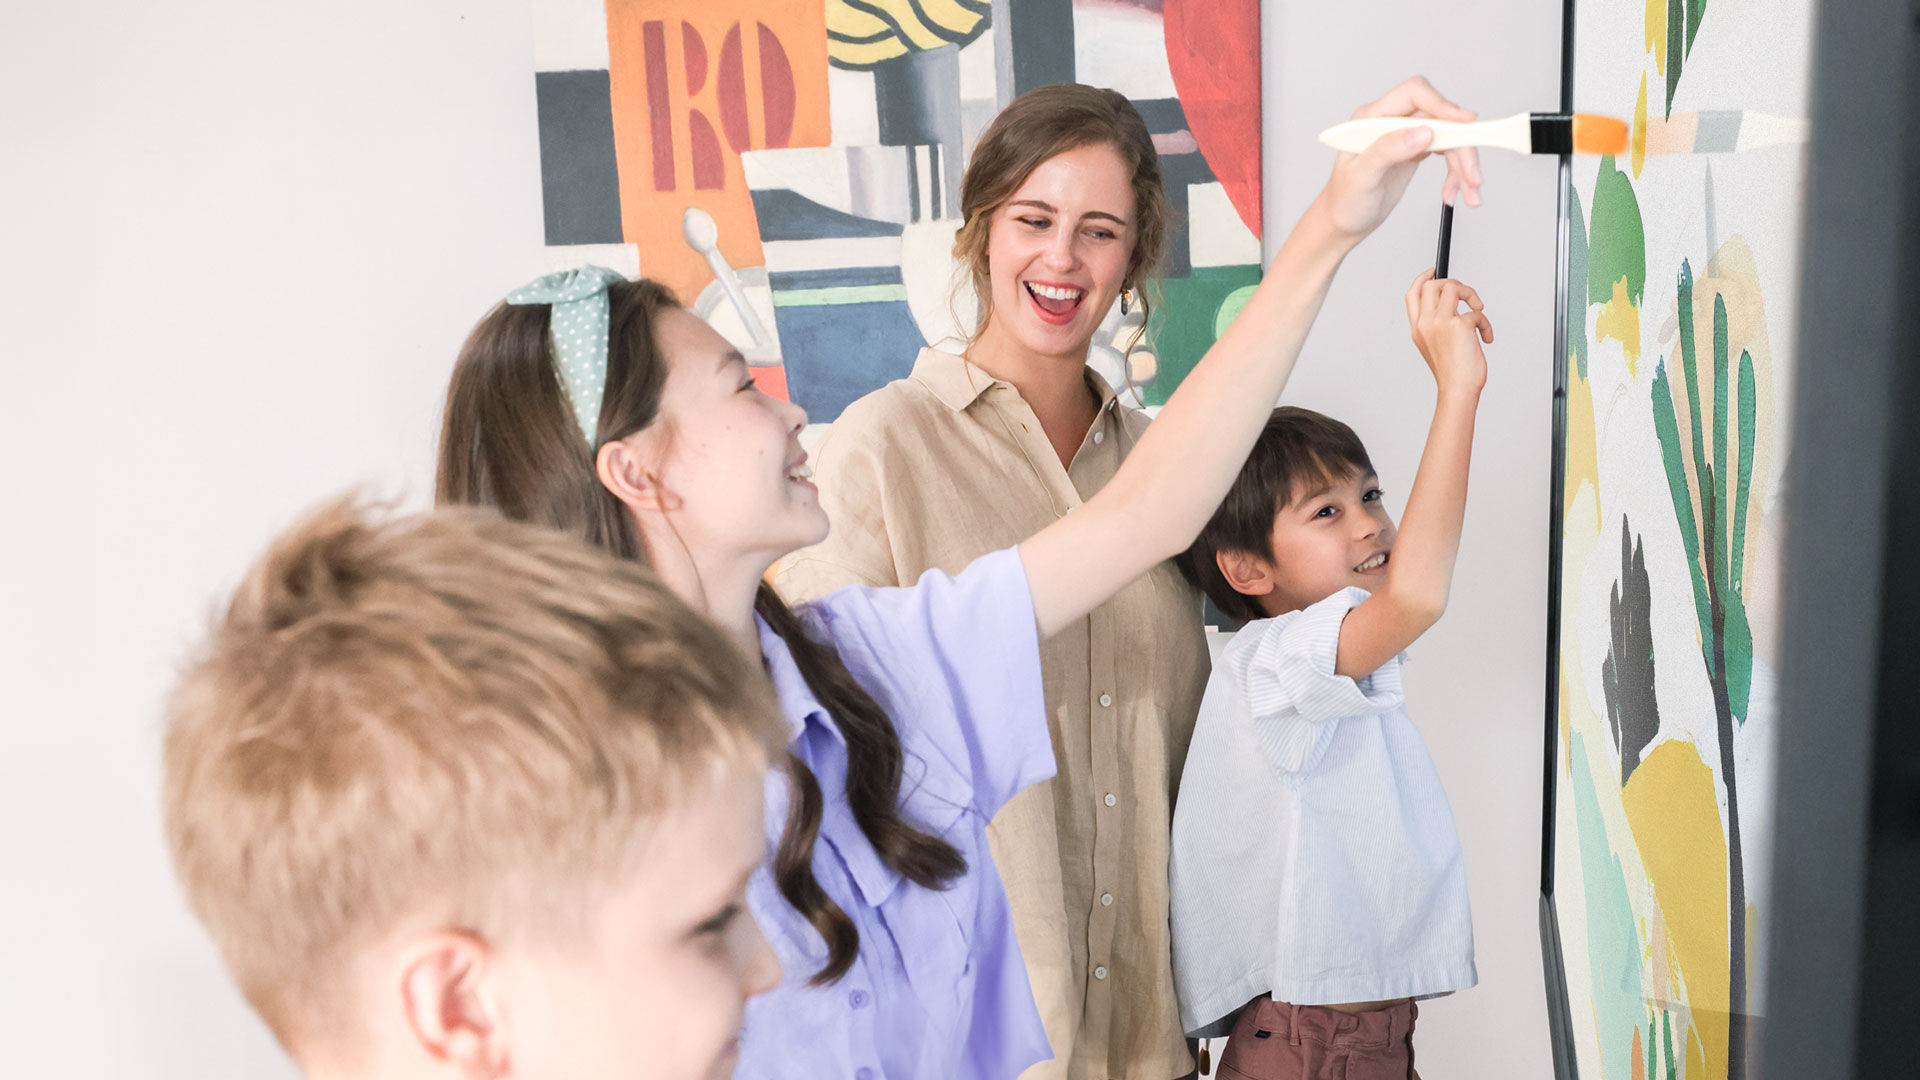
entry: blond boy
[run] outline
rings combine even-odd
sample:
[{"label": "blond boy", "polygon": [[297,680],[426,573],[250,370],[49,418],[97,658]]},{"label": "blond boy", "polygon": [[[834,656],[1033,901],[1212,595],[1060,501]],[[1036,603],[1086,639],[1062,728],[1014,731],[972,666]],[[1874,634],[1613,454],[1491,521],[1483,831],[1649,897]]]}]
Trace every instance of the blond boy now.
[{"label": "blond boy", "polygon": [[761,795],[766,765],[783,736],[765,680],[721,634],[638,567],[556,534],[467,510],[378,523],[344,502],[324,509],[280,538],[244,580],[171,699],[165,755],[165,827],[179,879],[247,998],[312,1079],[727,1077],[745,999],[776,984],[780,968],[743,904],[745,882],[764,857]]}]

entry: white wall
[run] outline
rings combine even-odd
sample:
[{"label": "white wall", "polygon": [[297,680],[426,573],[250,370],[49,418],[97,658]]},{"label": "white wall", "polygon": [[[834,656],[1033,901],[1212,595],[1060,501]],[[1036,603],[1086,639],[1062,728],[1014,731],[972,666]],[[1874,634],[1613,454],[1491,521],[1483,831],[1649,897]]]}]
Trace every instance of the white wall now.
[{"label": "white wall", "polygon": [[[1543,758],[1547,540],[1556,205],[1556,160],[1492,153],[1483,158],[1486,205],[1456,213],[1451,274],[1479,290],[1497,332],[1478,423],[1468,511],[1448,615],[1412,649],[1407,675],[1410,710],[1434,757],[1452,803],[1470,873],[1480,986],[1422,1006],[1416,1045],[1419,1070],[1428,1077],[1538,1078],[1551,1076],[1537,920]],[[1558,108],[1560,5],[1514,0],[1324,4],[1270,0],[1264,4],[1267,225],[1274,242],[1318,192],[1333,158],[1314,136],[1411,73],[1424,74],[1448,96],[1488,118]],[[1416,273],[1432,264],[1437,236],[1441,166],[1428,163],[1392,220],[1346,261],[1283,399],[1347,420],[1366,442],[1396,516],[1403,507],[1431,416],[1433,383],[1408,337],[1401,297]]]},{"label": "white wall", "polygon": [[355,482],[426,505],[439,403],[462,334],[505,287],[540,271],[540,204],[527,0],[339,0],[324,4],[112,0],[101,4],[8,4],[0,59],[5,255],[11,278],[0,290],[5,524],[0,530],[0,851],[0,1075],[40,1078],[264,1078],[294,1074],[231,989],[170,879],[157,825],[158,700],[213,598],[298,510]]},{"label": "white wall", "polygon": [[[171,883],[157,825],[158,704],[181,654],[217,596],[274,531],[321,495],[356,483],[424,505],[440,394],[459,337],[503,288],[540,270],[540,216],[527,0],[348,0],[326,5],[110,1],[99,5],[10,4],[0,45],[0,274],[0,364],[5,372],[0,459],[7,508],[0,535],[0,1073],[122,1080],[292,1076],[292,1071],[231,989]],[[1455,274],[1482,289],[1499,329],[1453,609],[1409,669],[1414,708],[1454,799],[1474,883],[1482,987],[1423,1010],[1425,1073],[1535,1079],[1548,1073],[1534,906],[1538,850],[1553,202],[1550,161],[1488,159],[1489,206],[1460,219]],[[1468,17],[1409,0],[1348,7],[1267,2],[1269,221],[1290,223],[1318,188],[1329,160],[1311,135],[1414,69],[1488,114],[1548,107],[1557,99],[1557,10],[1512,0],[1489,0]],[[1438,171],[1418,180],[1408,208],[1346,264],[1288,397],[1354,422],[1397,496],[1403,498],[1423,435],[1432,390],[1401,326],[1399,291],[1431,259]]]}]

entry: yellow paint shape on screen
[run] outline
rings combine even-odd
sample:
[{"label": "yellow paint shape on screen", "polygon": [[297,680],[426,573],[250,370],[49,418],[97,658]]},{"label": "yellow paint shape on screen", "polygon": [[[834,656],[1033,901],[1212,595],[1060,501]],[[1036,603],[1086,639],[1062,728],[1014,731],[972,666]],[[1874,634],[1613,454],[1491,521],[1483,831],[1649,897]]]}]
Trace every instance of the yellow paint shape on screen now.
[{"label": "yellow paint shape on screen", "polygon": [[1648,141],[1648,115],[1646,74],[1642,72],[1632,121],[1631,148],[1631,165],[1633,176],[1639,178],[1646,158]]},{"label": "yellow paint shape on screen", "polygon": [[1667,18],[1667,0],[1646,0],[1645,13],[1645,47],[1654,53],[1656,73],[1664,75],[1666,64]]},{"label": "yellow paint shape on screen", "polygon": [[1621,343],[1625,352],[1629,372],[1637,378],[1637,361],[1641,353],[1640,313],[1628,294],[1627,280],[1624,276],[1615,282],[1611,299],[1603,305],[1596,321],[1595,330],[1596,340],[1614,339]]},{"label": "yellow paint shape on screen", "polygon": [[1647,752],[1621,791],[1625,812],[1667,932],[1672,959],[1700,1034],[1705,1077],[1723,1077],[1727,1068],[1726,1016],[1729,1002],[1729,963],[1726,836],[1721,825],[1715,777],[1691,741],[1668,739]]}]

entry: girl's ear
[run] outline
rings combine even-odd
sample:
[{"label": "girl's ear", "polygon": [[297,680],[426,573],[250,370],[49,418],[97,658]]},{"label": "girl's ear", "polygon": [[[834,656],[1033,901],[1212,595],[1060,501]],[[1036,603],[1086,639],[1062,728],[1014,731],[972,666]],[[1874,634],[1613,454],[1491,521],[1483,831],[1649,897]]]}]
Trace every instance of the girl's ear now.
[{"label": "girl's ear", "polygon": [[596,473],[602,485],[632,511],[667,512],[680,509],[682,503],[679,497],[665,488],[649,457],[638,444],[644,433],[637,433],[625,440],[610,441],[601,445],[596,456]]},{"label": "girl's ear", "polygon": [[1215,553],[1216,566],[1229,586],[1239,593],[1254,597],[1262,597],[1271,594],[1276,586],[1272,565],[1269,561],[1251,552],[1223,550]]}]

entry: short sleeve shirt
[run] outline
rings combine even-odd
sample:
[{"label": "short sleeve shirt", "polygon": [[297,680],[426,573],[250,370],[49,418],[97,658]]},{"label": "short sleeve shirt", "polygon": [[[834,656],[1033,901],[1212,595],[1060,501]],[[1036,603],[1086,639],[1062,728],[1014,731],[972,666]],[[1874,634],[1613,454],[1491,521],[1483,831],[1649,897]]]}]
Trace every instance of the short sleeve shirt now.
[{"label": "short sleeve shirt", "polygon": [[1293,1004],[1326,1004],[1432,996],[1474,986],[1473,938],[1464,864],[1455,824],[1435,767],[1405,708],[1400,656],[1358,681],[1334,672],[1342,621],[1369,593],[1349,587],[1303,610],[1249,623],[1229,642],[1208,686],[1186,767],[1206,781],[1187,784],[1174,820],[1171,887],[1174,964],[1184,1026],[1193,1034],[1224,1034],[1219,1021],[1264,993]]},{"label": "short sleeve shirt", "polygon": [[[861,935],[858,957],[848,975],[826,987],[808,985],[828,955],[824,941],[781,895],[766,865],[749,883],[748,901],[784,966],[782,985],[748,1003],[737,1078],[843,1077],[855,1080],[1011,1077],[1051,1053],[1015,940],[1007,898],[986,843],[987,822],[1017,791],[1053,775],[1055,763],[1044,715],[1032,598],[1016,548],[984,555],[956,576],[930,572],[909,588],[845,588],[795,609],[811,636],[833,646],[851,674],[893,719],[904,749],[900,804],[904,817],[953,844],[967,861],[967,872],[943,889],[921,888],[882,862],[854,819],[845,794],[847,755],[844,738],[802,677],[785,642],[761,622],[761,652],[790,728],[790,749],[813,771],[823,792],[823,816],[811,866],[820,885],[852,919]],[[778,771],[768,781],[767,834],[774,844],[783,830],[790,793]]]}]

